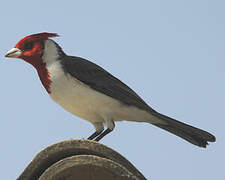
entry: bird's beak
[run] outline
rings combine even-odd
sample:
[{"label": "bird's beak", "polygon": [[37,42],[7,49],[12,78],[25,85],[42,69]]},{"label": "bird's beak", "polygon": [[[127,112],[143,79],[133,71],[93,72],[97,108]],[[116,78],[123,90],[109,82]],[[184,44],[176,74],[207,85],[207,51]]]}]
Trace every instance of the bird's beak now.
[{"label": "bird's beak", "polygon": [[21,56],[22,52],[20,49],[16,48],[13,48],[7,52],[5,56],[6,57],[17,58]]}]

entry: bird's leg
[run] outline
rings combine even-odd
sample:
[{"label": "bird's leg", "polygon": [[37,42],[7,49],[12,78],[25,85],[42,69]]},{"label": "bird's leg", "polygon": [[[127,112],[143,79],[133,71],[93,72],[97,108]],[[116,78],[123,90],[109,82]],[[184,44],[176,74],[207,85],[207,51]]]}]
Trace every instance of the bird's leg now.
[{"label": "bird's leg", "polygon": [[98,141],[100,140],[106,135],[112,131],[114,131],[108,128],[104,131],[103,130],[103,134],[102,132],[98,137],[97,135],[96,139],[93,140]]},{"label": "bird's leg", "polygon": [[98,141],[100,140],[105,136],[111,132],[112,132],[115,127],[115,124],[113,120],[108,120],[104,123],[106,123],[106,126],[109,127],[98,136],[93,140]]},{"label": "bird's leg", "polygon": [[104,128],[103,124],[101,123],[93,123],[94,126],[96,130],[92,135],[87,138],[87,139],[92,140],[96,137],[103,132]]},{"label": "bird's leg", "polygon": [[95,131],[92,135],[87,138],[87,139],[92,140],[100,134],[101,134],[103,130],[101,131],[97,132],[99,131]]}]

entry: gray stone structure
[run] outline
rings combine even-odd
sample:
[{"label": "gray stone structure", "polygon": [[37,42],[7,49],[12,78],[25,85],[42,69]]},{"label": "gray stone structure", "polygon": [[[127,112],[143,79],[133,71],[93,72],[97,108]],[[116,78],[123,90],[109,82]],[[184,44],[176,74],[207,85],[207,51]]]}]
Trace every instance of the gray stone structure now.
[{"label": "gray stone structure", "polygon": [[97,142],[88,140],[67,140],[52,145],[39,152],[26,168],[17,180],[146,180],[146,178],[126,159],[121,155],[115,151],[108,147]]}]

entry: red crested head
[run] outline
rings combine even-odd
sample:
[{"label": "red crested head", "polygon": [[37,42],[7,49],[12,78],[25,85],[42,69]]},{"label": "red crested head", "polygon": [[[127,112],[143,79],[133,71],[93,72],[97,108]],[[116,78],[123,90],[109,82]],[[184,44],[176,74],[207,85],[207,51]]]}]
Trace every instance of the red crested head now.
[{"label": "red crested head", "polygon": [[27,36],[22,39],[16,44],[15,48],[14,48],[7,52],[6,57],[20,58],[23,59],[31,64],[35,66],[36,63],[40,63],[37,60],[37,58],[40,58],[43,53],[44,43],[44,41],[51,37],[56,37],[59,35],[55,33],[51,33],[43,32],[44,33],[40,33]]},{"label": "red crested head", "polygon": [[45,42],[48,38],[52,37],[56,37],[59,35],[55,33],[51,33],[43,32],[44,33],[40,33],[27,36],[22,39],[17,43],[15,47],[10,50],[6,53],[5,57],[20,58],[33,65],[37,70],[42,83],[48,92],[50,93],[50,84],[51,82],[49,74],[47,68],[46,70],[46,65],[42,58]]},{"label": "red crested head", "polygon": [[18,42],[15,47],[20,49],[24,49],[26,44],[26,43],[31,42],[41,42],[48,39],[48,38],[52,37],[56,37],[60,36],[56,33],[52,33],[42,32],[44,33],[39,33],[30,35],[25,37]]}]

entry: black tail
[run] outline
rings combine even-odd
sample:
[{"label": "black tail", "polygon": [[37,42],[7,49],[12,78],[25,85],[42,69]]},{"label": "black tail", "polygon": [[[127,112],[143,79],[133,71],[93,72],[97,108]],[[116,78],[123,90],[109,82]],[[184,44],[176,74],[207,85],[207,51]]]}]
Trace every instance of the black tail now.
[{"label": "black tail", "polygon": [[205,131],[194,127],[178,121],[162,114],[155,112],[154,115],[158,118],[166,122],[164,123],[166,124],[154,124],[154,125],[172,133],[178,136],[195,145],[202,147],[206,147],[207,144],[208,146],[208,141],[211,142],[215,142],[216,140],[215,136]]}]

